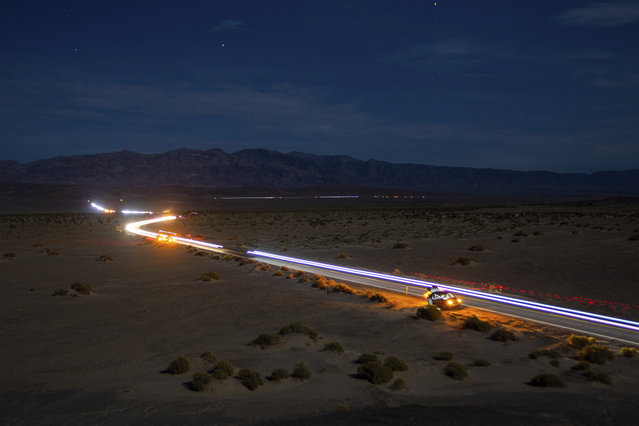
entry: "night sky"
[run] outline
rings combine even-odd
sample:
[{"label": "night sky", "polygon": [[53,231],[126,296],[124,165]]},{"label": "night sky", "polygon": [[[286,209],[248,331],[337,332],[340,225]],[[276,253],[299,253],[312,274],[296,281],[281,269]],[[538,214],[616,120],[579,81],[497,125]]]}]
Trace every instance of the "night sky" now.
[{"label": "night sky", "polygon": [[206,150],[217,147],[229,152],[255,148],[350,156],[405,163],[570,172],[639,168],[639,1],[460,1],[240,1],[57,1],[1,0],[0,5],[0,159],[25,162],[55,156],[131,150],[150,154],[183,147]]}]

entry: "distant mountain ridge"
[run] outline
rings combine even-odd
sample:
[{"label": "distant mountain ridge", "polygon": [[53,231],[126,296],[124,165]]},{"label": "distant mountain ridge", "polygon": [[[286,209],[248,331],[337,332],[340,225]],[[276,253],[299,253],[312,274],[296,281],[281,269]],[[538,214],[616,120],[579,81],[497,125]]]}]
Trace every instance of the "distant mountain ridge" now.
[{"label": "distant mountain ridge", "polygon": [[365,161],[346,156],[325,156],[297,152],[285,153],[260,149],[249,149],[231,153],[216,149],[204,151],[183,148],[159,154],[142,154],[131,151],[49,158],[24,164],[14,161],[0,161],[0,182],[40,183],[66,185],[122,186],[144,186],[177,185],[219,188],[258,186],[281,188],[347,185],[367,187],[396,188],[440,192],[481,193],[541,193],[566,194],[639,196],[639,169],[622,171],[604,171],[592,173],[559,173],[540,171],[518,171],[495,169],[404,164],[397,164],[370,159]]}]

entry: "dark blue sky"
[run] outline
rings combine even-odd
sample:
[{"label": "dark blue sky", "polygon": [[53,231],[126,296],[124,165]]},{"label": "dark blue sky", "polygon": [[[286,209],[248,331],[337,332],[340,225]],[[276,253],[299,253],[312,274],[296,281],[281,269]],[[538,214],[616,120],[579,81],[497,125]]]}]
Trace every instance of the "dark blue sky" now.
[{"label": "dark blue sky", "polygon": [[252,148],[350,155],[356,158],[439,165],[504,168],[521,170],[586,171],[639,168],[639,1],[437,1],[247,1],[125,1],[109,0],[55,1],[3,0],[0,4],[0,158],[24,162],[54,156],[130,150],[152,154],[178,148],[208,149],[217,147],[229,152]]}]

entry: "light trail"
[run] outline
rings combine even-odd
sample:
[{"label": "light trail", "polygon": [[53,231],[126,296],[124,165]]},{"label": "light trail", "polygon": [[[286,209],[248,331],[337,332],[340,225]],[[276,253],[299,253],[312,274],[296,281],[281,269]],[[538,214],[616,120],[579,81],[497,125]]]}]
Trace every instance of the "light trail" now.
[{"label": "light trail", "polygon": [[89,201],[91,206],[98,210],[102,211],[104,213],[115,213],[115,210],[109,209],[107,209],[93,202],[91,202]]},{"label": "light trail", "polygon": [[[286,256],[255,250],[245,251],[246,255],[260,258],[271,259],[337,272],[371,278],[389,282],[398,283],[415,288],[426,289],[437,286],[443,289],[475,298],[555,315],[633,331],[639,332],[639,322],[592,313],[499,295],[489,294],[469,289],[433,282],[341,266],[320,262]],[[163,216],[163,217],[130,223],[124,228],[130,233],[156,239],[161,234],[140,229],[143,226],[176,219],[176,216]],[[224,250],[223,246],[176,236],[171,236],[170,241],[185,245],[189,245],[207,250],[218,251]],[[378,287],[386,288],[380,285]]]}]

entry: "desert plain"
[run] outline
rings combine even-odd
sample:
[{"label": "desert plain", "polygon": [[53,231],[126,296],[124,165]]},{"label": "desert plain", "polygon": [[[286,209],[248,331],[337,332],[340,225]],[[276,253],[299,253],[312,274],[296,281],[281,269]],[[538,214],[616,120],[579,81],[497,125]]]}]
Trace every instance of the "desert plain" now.
[{"label": "desert plain", "polygon": [[[415,317],[425,300],[380,292],[387,300],[381,304],[361,295],[316,288],[317,277],[173,244],[162,244],[125,233],[124,225],[135,218],[95,213],[11,214],[0,216],[0,285],[2,289],[0,350],[0,421],[4,424],[178,424],[636,424],[639,401],[639,356],[620,356],[624,343],[595,338],[615,356],[601,364],[579,360],[579,350],[569,343],[569,331],[465,307],[432,321]],[[255,248],[309,259],[412,276],[416,273],[453,282],[523,290],[533,299],[639,321],[639,205],[625,202],[580,204],[465,206],[448,207],[418,204],[328,203],[316,199],[284,208],[271,199],[260,204],[222,203],[162,228],[236,248]],[[365,353],[382,360],[396,356],[408,365],[383,384],[375,384],[358,374],[358,360]],[[214,378],[199,390],[193,388],[194,373],[213,373],[220,359],[232,364],[234,372],[227,378]],[[311,377],[272,380],[272,373],[279,368],[291,373],[303,362]],[[259,373],[263,382],[252,391],[237,377],[241,368]],[[547,373],[560,380],[562,387],[532,386],[534,376]],[[466,369],[467,377],[459,381],[444,372],[451,358]],[[474,315],[493,327],[486,332],[463,328],[466,319]],[[187,373],[170,374],[168,365],[181,355],[190,362]],[[301,323],[315,333],[280,333],[287,325]],[[492,340],[493,332],[501,329],[511,332],[517,340]],[[263,334],[279,336],[270,345],[249,344]]]}]

